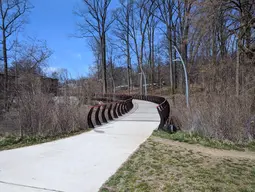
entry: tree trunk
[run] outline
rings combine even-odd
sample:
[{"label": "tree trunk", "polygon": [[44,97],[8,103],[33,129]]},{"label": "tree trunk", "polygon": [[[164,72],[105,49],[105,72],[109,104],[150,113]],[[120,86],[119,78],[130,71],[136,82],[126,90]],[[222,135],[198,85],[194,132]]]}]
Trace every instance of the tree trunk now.
[{"label": "tree trunk", "polygon": [[141,94],[144,95],[145,91],[145,86],[147,85],[143,86],[143,85],[146,81],[145,80],[146,77],[144,77],[145,75],[144,76],[143,65],[143,55],[144,45],[144,41],[145,37],[143,33],[142,38],[142,39],[140,51],[140,58],[139,56],[140,61],[139,64],[140,62],[141,77],[141,85],[140,90],[141,88]]},{"label": "tree trunk", "polygon": [[[175,91],[178,87],[178,81],[179,75],[178,71],[179,67],[178,69],[178,63],[177,66],[175,62],[173,67],[174,71],[173,69],[174,73],[173,75],[174,79],[174,89]],[[178,42],[177,41],[176,29],[174,32],[174,42]],[[174,52],[174,58],[177,58],[177,53],[175,49]]]},{"label": "tree trunk", "polygon": [[2,46],[3,48],[2,53],[3,51],[4,67],[4,107],[6,111],[8,108],[8,63],[7,50],[6,39],[5,30],[3,30],[2,33],[3,37],[3,41],[2,42],[3,46]]},{"label": "tree trunk", "polygon": [[112,84],[111,82],[112,86],[112,93],[115,93],[115,88],[114,75],[113,76],[114,72],[114,68],[113,64],[112,53],[110,56],[110,62],[111,74],[111,78],[112,82],[111,80]]},{"label": "tree trunk", "polygon": [[[186,64],[187,72],[189,72],[188,59],[188,39],[190,24],[190,14],[191,10],[192,2],[185,0],[184,3],[184,10],[183,17],[181,25],[181,35],[182,33],[181,40],[181,52],[183,59],[185,66]],[[183,69],[181,66],[180,77],[180,84],[181,92],[184,92],[184,76]],[[181,13],[180,14],[181,16]]]},{"label": "tree trunk", "polygon": [[158,85],[161,86],[161,79],[160,78],[161,74],[160,70],[161,72],[161,68],[160,61],[158,61],[157,70],[157,75]]},{"label": "tree trunk", "polygon": [[[127,29],[126,33],[127,39],[126,47],[127,51],[127,75],[128,91],[130,95],[131,79],[131,64],[130,49],[130,36],[129,38],[130,32],[130,17],[129,12],[130,12],[129,8],[127,8],[126,19],[127,23],[126,27]],[[129,7],[129,3],[131,2],[127,1],[127,7]]]},{"label": "tree trunk", "polygon": [[107,92],[107,80],[106,69],[107,71],[106,66],[107,68],[106,63],[106,38],[104,33],[102,36],[102,61],[103,67],[102,65],[103,71],[102,69],[103,74],[102,72],[103,90],[103,94],[106,94]]},{"label": "tree trunk", "polygon": [[155,51],[154,49],[154,45],[155,41],[154,43],[155,36],[154,38],[155,32],[155,30],[153,25],[151,25],[148,31],[148,36],[149,52],[149,64],[151,73],[150,76],[150,82],[153,86],[153,84],[155,80],[155,66],[154,51]]},{"label": "tree trunk", "polygon": [[238,98],[239,94],[239,75],[240,61],[240,56],[239,41],[240,41],[238,37],[237,42],[237,55],[236,70],[236,80],[235,78],[236,84],[236,95]]},{"label": "tree trunk", "polygon": [[155,84],[155,56],[154,58],[155,52],[155,47],[154,42],[155,44],[154,39],[155,41],[155,35],[154,37],[155,33],[155,29],[152,29],[152,43],[151,58],[152,72],[151,78],[152,82],[152,87],[154,82]]},{"label": "tree trunk", "polygon": [[141,67],[140,68],[140,94],[143,95],[143,79]]},{"label": "tree trunk", "polygon": [[211,86],[210,91],[213,91],[214,92],[216,88],[216,70],[217,54],[217,35],[216,22],[218,22],[214,20],[213,24],[212,25],[212,30],[213,28],[212,33],[212,58],[213,64],[212,69]]},{"label": "tree trunk", "polygon": [[150,25],[150,28],[148,30],[148,39],[149,53],[149,62],[150,72],[149,77],[149,79],[150,77],[149,82],[152,83],[152,28]]},{"label": "tree trunk", "polygon": [[131,80],[131,63],[130,59],[131,61],[130,54],[129,45],[129,41],[128,39],[127,48],[127,75],[128,89],[129,94],[130,94]]},{"label": "tree trunk", "polygon": [[174,92],[173,77],[173,61],[172,57],[173,59],[172,54],[172,34],[171,29],[172,28],[168,27],[167,31],[169,46],[168,44],[169,48],[168,47],[169,55],[169,78],[170,86],[171,94],[175,93]]},{"label": "tree trunk", "polygon": [[97,77],[99,81],[100,77],[102,74],[101,67],[102,69],[102,62],[101,55],[99,52],[97,55],[97,62],[96,60],[97,64],[96,62],[97,68]]},{"label": "tree trunk", "polygon": [[[188,59],[188,38],[189,26],[188,24],[185,28],[184,36],[182,42],[182,49],[183,49],[181,53],[184,61],[184,65],[185,64],[187,69],[187,73],[189,72]],[[184,91],[185,83],[184,78],[184,74],[182,66],[180,67],[181,71],[181,89],[183,93]]]}]

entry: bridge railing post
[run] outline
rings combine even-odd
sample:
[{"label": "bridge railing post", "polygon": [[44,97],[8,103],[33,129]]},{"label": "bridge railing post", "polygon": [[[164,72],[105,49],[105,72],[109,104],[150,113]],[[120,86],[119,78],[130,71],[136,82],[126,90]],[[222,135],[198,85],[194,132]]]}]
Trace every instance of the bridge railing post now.
[{"label": "bridge railing post", "polygon": [[125,101],[124,101],[122,102],[121,103],[121,113],[123,114],[127,113],[125,111]]},{"label": "bridge railing post", "polygon": [[[106,94],[101,97],[98,97],[94,99],[96,100],[100,100],[108,102],[113,102],[115,103],[106,104],[92,107],[89,111],[87,119],[89,127],[94,128],[94,125],[92,121],[92,115],[94,111],[95,115],[93,115],[93,119],[94,117],[95,116],[95,124],[97,125],[101,125],[102,123],[106,123],[109,121],[119,117],[130,111],[133,107],[134,106],[132,100],[134,99],[138,99],[153,102],[159,104],[157,108],[158,114],[159,112],[160,120],[159,129],[161,129],[166,125],[164,124],[168,123],[170,112],[170,106],[168,102],[165,98],[157,96],[146,95],[134,95],[130,96],[126,95]],[[106,109],[108,110],[106,115]],[[105,118],[107,114],[108,118]],[[98,109],[94,110],[94,108]]]},{"label": "bridge railing post", "polygon": [[91,107],[87,116],[87,121],[89,129],[90,128],[95,128],[92,122],[92,115],[94,107]]},{"label": "bridge railing post", "polygon": [[118,103],[115,103],[113,110],[113,116],[114,118],[118,118],[117,111],[117,107]]},{"label": "bridge railing post", "polygon": [[160,123],[158,127],[158,129],[162,129],[164,126],[164,118],[162,110],[162,106],[158,106],[157,108],[160,118]]},{"label": "bridge railing post", "polygon": [[118,116],[122,116],[121,111],[121,104],[122,103],[118,102],[117,112]]},{"label": "bridge railing post", "polygon": [[129,103],[129,100],[126,100],[125,103],[124,107],[125,111],[125,113],[128,113],[129,111],[128,107]]},{"label": "bridge railing post", "polygon": [[111,103],[108,109],[108,118],[109,120],[113,120],[112,113],[111,115],[112,107],[113,104]]},{"label": "bridge railing post", "polygon": [[97,108],[95,115],[96,125],[102,125],[99,119],[99,114],[101,106],[100,104]]},{"label": "bridge railing post", "polygon": [[105,116],[105,112],[107,105],[106,104],[104,105],[103,106],[101,113],[103,123],[107,123],[107,120]]},{"label": "bridge railing post", "polygon": [[133,95],[134,100],[135,99],[138,99],[153,102],[159,104],[157,108],[158,114],[159,112],[160,120],[159,129],[162,129],[168,121],[170,113],[170,106],[167,100],[163,97],[147,95]]}]

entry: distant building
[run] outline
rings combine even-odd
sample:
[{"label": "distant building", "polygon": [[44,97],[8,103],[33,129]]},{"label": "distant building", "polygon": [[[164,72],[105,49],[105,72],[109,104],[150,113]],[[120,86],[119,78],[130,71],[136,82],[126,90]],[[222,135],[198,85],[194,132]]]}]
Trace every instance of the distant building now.
[{"label": "distant building", "polygon": [[[17,77],[14,75],[8,75],[9,92],[10,90],[11,92],[15,91],[15,87],[16,83],[20,85],[26,85],[28,86],[25,86],[29,88],[29,84],[32,84],[28,81],[34,81],[38,80],[39,86],[42,92],[45,93],[51,93],[55,95],[57,95],[58,91],[58,79],[45,77],[37,75],[33,75],[31,76],[32,78],[29,77],[29,73],[28,75],[17,76]],[[4,88],[4,74],[2,73],[0,73],[0,93],[3,92]]]}]

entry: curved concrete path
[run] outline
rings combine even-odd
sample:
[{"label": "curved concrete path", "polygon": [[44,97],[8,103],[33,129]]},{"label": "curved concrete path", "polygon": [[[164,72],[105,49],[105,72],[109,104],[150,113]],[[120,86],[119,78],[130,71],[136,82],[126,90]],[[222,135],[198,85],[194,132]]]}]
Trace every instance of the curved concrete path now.
[{"label": "curved concrete path", "polygon": [[129,113],[118,119],[95,129],[89,132],[72,137],[48,143],[22,148],[0,152],[0,192],[46,192],[53,191],[76,192],[96,192],[107,179],[116,172],[116,171],[139,146],[142,143],[150,136],[153,130],[157,128],[160,119],[156,109],[156,104],[144,101],[134,100],[134,108]]}]

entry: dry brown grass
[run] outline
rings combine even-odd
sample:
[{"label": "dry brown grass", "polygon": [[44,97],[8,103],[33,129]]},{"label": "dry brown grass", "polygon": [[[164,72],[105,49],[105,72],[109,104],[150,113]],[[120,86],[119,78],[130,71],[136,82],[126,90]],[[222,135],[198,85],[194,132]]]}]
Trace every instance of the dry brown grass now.
[{"label": "dry brown grass", "polygon": [[39,93],[33,95],[26,93],[22,93],[19,98],[16,108],[11,108],[9,112],[5,113],[0,122],[2,134],[6,135],[13,134],[17,136],[54,136],[71,132],[79,131],[83,129],[87,129],[87,118],[88,108],[86,105],[78,104],[74,104],[69,97],[64,98],[61,102],[57,102],[52,95],[45,94]]},{"label": "dry brown grass", "polygon": [[1,115],[0,124],[0,133],[3,135],[14,135],[22,137],[31,136],[47,137],[48,136],[58,136],[58,135],[71,133],[87,129],[87,119],[88,107],[84,101],[85,100],[80,100],[78,96],[71,96],[70,92],[66,91],[64,95],[56,97],[52,94],[43,92],[40,87],[40,83],[34,75],[30,75],[24,77],[18,84],[16,89],[16,93],[11,105],[10,110]]},{"label": "dry brown grass", "polygon": [[251,109],[252,108],[253,96],[250,94],[243,94],[238,97],[228,94],[223,94],[193,93],[190,98],[190,110],[187,110],[184,95],[175,95],[174,99],[175,100],[171,99],[172,115],[176,116],[181,122],[183,130],[190,131],[197,133],[203,136],[224,140],[227,139],[236,142],[241,142],[246,141],[255,137],[255,127],[253,123],[254,115]]},{"label": "dry brown grass", "polygon": [[173,145],[171,141],[158,138],[152,137],[144,143],[131,157],[102,187],[100,191],[104,192],[139,191],[165,192],[169,191],[173,192],[178,191],[188,192],[193,191],[215,191],[219,192],[228,191],[255,191],[255,163],[254,159],[233,156],[219,155],[212,155],[203,152],[208,149],[203,148],[203,151],[194,150],[193,145],[190,149],[186,146],[189,144],[181,145]]}]

